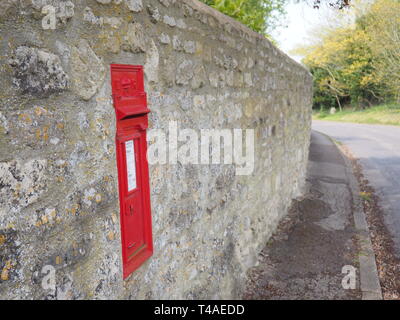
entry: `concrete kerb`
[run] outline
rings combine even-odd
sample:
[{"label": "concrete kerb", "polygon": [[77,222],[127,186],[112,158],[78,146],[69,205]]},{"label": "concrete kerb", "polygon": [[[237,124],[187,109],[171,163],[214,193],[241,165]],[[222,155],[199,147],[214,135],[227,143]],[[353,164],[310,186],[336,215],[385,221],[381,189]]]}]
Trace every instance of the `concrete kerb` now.
[{"label": "concrete kerb", "polygon": [[360,247],[359,259],[360,271],[360,283],[362,294],[362,300],[382,300],[383,298],[376,263],[375,254],[372,247],[372,243],[368,226],[360,195],[360,190],[358,182],[354,174],[351,161],[344,155],[340,147],[332,138],[321,132],[315,131],[327,137],[338,149],[345,163],[346,174],[352,194],[353,202],[353,215],[355,227],[358,232],[358,243]]}]

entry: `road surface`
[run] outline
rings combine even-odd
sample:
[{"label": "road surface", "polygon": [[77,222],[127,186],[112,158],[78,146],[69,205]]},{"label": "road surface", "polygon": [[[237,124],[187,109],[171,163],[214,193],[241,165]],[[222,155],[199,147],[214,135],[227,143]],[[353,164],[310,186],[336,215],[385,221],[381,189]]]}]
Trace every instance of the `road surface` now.
[{"label": "road surface", "polygon": [[313,121],[313,129],[326,134],[348,146],[356,158],[360,159],[364,174],[376,191],[381,200],[381,205],[384,212],[384,221],[394,240],[396,255],[400,258],[400,127],[390,126],[345,123],[322,121]]}]

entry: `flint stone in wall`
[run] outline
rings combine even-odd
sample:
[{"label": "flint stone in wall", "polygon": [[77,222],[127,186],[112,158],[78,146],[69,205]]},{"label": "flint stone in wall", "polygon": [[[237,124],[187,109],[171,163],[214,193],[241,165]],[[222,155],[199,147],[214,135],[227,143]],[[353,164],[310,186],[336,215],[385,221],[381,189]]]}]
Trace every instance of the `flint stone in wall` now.
[{"label": "flint stone in wall", "polygon": [[138,23],[133,23],[128,26],[128,30],[127,35],[125,39],[124,49],[127,51],[131,51],[133,53],[141,53],[146,52],[146,48],[147,46],[145,34],[142,26]]},{"label": "flint stone in wall", "polygon": [[36,10],[41,12],[44,7],[48,5],[50,5],[54,7],[56,16],[61,23],[65,24],[70,19],[74,16],[75,12],[74,11],[75,6],[73,2],[69,1],[55,0],[31,0],[32,4],[32,7]]},{"label": "flint stone in wall", "polygon": [[239,88],[243,86],[243,74],[238,72],[237,71],[234,75],[234,87]]},{"label": "flint stone in wall", "polygon": [[45,172],[47,161],[45,160],[32,160],[28,161],[14,160],[13,161],[0,163],[0,230],[5,218],[10,218],[10,213],[14,213],[38,200],[43,191],[46,189]]},{"label": "flint stone in wall", "polygon": [[125,1],[123,0],[96,0],[98,3],[106,5],[109,4],[113,3],[118,5],[122,3],[122,1]]},{"label": "flint stone in wall", "polygon": [[251,87],[253,86],[253,82],[252,75],[251,73],[245,73],[244,76],[244,81],[246,85],[246,86]]},{"label": "flint stone in wall", "polygon": [[104,18],[95,16],[91,8],[90,7],[86,7],[84,10],[84,13],[83,18],[84,16],[84,21],[88,22],[95,25],[103,25],[103,19]]},{"label": "flint stone in wall", "polygon": [[207,75],[205,69],[203,65],[197,65],[195,68],[194,72],[194,76],[191,82],[191,86],[193,90],[203,87],[207,82]]},{"label": "flint stone in wall", "polygon": [[114,29],[119,29],[123,23],[122,19],[115,17],[105,17],[103,20],[103,22],[104,24],[109,26]]},{"label": "flint stone in wall", "polygon": [[194,75],[193,70],[193,62],[189,60],[184,60],[179,66],[177,70],[176,77],[176,84],[181,85],[187,85]]},{"label": "flint stone in wall", "polygon": [[183,19],[178,19],[177,22],[177,27],[181,29],[186,29],[187,27],[187,26]]},{"label": "flint stone in wall", "polygon": [[163,21],[166,24],[171,27],[175,27],[177,24],[175,18],[168,16],[164,16]]},{"label": "flint stone in wall", "polygon": [[98,89],[103,83],[105,75],[105,68],[102,61],[94,52],[86,40],[81,40],[77,46],[71,49],[71,72],[72,88],[76,94],[80,96],[82,99],[87,100],[91,99],[96,93]]},{"label": "flint stone in wall", "polygon": [[3,132],[3,133],[8,134],[9,132],[9,127],[7,118],[0,112],[0,133]]},{"label": "flint stone in wall", "polygon": [[39,11],[45,6],[48,5],[52,5],[52,1],[50,0],[31,0],[32,8]]},{"label": "flint stone in wall", "polygon": [[251,69],[252,69],[255,63],[253,59],[250,57],[249,56],[248,63],[248,68]]},{"label": "flint stone in wall", "polygon": [[183,47],[185,52],[191,54],[195,53],[196,49],[196,45],[194,41],[187,41],[184,43],[184,47]]},{"label": "flint stone in wall", "polygon": [[36,95],[48,95],[55,92],[59,92],[68,88],[68,77],[61,66],[61,62],[58,56],[38,49],[22,46],[16,49],[14,56],[10,61],[10,65],[14,68],[14,76],[13,81],[14,85],[24,93]]},{"label": "flint stone in wall", "polygon": [[25,30],[20,33],[19,36],[20,41],[21,45],[23,45],[27,47],[42,48],[44,47],[43,37],[38,33],[32,30]]},{"label": "flint stone in wall", "polygon": [[171,43],[171,39],[170,39],[169,35],[163,33],[159,36],[159,40],[161,44],[167,45]]},{"label": "flint stone in wall", "polygon": [[218,88],[219,79],[218,78],[218,74],[215,72],[211,72],[209,75],[209,77],[210,85],[215,88]]},{"label": "flint stone in wall", "polygon": [[175,64],[175,60],[174,59],[170,57],[169,59],[165,59],[163,62],[163,66],[162,68],[164,72],[162,73],[162,77],[166,87],[170,88],[174,86],[175,82],[176,70]]},{"label": "flint stone in wall", "polygon": [[174,50],[178,51],[182,51],[183,50],[183,46],[182,43],[178,37],[178,36],[174,35],[176,36],[173,36],[172,43]]},{"label": "flint stone in wall", "polygon": [[153,7],[149,5],[148,4],[147,9],[148,13],[150,14],[150,18],[153,23],[156,23],[160,21],[161,20],[161,16],[157,7]]},{"label": "flint stone in wall", "polygon": [[234,85],[234,71],[227,71],[226,76],[226,82],[228,86],[233,87]]},{"label": "flint stone in wall", "polygon": [[134,12],[138,12],[142,11],[143,7],[143,5],[142,0],[126,0],[126,3],[129,9],[130,10]]},{"label": "flint stone in wall", "polygon": [[160,0],[158,1],[166,7],[169,7],[170,5],[175,3],[177,1],[175,0]]},{"label": "flint stone in wall", "polygon": [[149,82],[158,82],[159,66],[159,53],[157,47],[152,39],[149,40],[148,48],[146,56],[146,62],[144,68],[146,77]]}]

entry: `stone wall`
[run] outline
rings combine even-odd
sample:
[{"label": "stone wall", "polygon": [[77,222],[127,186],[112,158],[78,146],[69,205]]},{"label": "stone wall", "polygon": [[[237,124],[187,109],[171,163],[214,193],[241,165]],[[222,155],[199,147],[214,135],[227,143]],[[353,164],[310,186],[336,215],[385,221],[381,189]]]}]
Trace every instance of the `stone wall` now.
[{"label": "stone wall", "polygon": [[[308,72],[272,45],[269,41],[229,18],[194,0],[1,0],[0,8],[0,299],[84,299],[235,298],[240,297],[246,270],[255,264],[257,255],[288,208],[292,199],[300,194],[304,181],[310,136],[312,81]],[[118,187],[115,153],[115,117],[111,97],[109,63],[145,65],[145,84],[151,110],[149,127],[167,129],[170,121],[177,121],[180,128],[232,128],[255,129],[255,166],[252,175],[237,176],[234,165],[150,165],[151,196],[155,253],[153,257],[126,281],[122,280]]]}]

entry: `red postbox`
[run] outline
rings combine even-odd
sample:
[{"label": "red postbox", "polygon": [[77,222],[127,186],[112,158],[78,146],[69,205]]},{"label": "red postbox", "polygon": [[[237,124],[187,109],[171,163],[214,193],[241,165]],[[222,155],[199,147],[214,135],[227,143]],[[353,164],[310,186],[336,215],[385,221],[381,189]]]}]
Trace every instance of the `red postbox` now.
[{"label": "red postbox", "polygon": [[153,253],[152,230],[150,197],[149,174],[147,158],[147,148],[146,131],[148,127],[148,115],[150,111],[147,107],[147,98],[144,88],[143,66],[120,65],[114,64],[111,67],[112,94],[117,121],[116,144],[116,151],[118,171],[121,227],[123,265],[123,274],[125,279],[145,262]]}]

